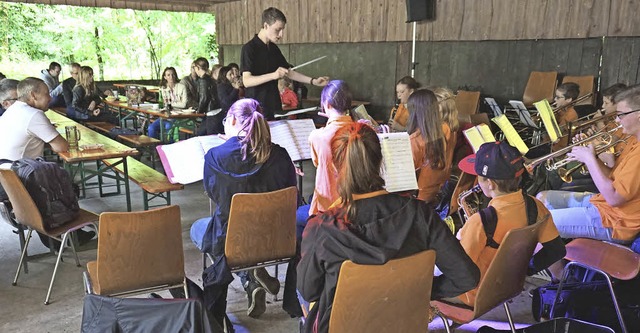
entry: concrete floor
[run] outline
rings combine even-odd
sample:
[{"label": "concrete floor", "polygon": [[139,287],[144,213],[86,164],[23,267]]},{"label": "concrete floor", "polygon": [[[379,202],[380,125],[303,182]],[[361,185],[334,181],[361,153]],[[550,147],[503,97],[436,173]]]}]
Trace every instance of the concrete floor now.
[{"label": "concrete floor", "polygon": [[[7,223],[0,223],[0,308],[0,332],[80,332],[83,294],[82,273],[88,261],[95,260],[97,243],[95,240],[82,247],[78,253],[82,266],[77,268],[73,262],[71,251],[65,257],[65,261],[60,265],[52,293],[51,304],[46,306],[43,303],[55,262],[55,257],[46,255],[29,262],[29,274],[21,273],[17,286],[10,286],[20,257],[18,238]],[[237,278],[231,286],[228,299],[228,312],[237,332],[267,333],[272,332],[298,332],[298,320],[290,318],[281,308],[281,302],[275,302],[268,296],[267,312],[257,320],[246,316],[247,301],[245,294]],[[190,240],[189,229],[194,220],[209,215],[208,200],[200,183],[186,185],[185,190],[172,193],[172,203],[179,205],[181,209],[183,232],[183,244],[187,276],[201,286],[202,256]],[[124,196],[100,198],[97,193],[89,192],[87,198],[80,201],[81,207],[98,213],[106,211],[124,211]],[[508,328],[503,308],[499,307],[472,324],[459,327],[456,332],[475,332],[481,325],[488,325],[500,329]],[[531,300],[525,291],[510,304],[515,322],[525,326],[534,322],[531,316]],[[308,196],[312,189],[315,170],[310,163],[305,163],[304,194]],[[131,183],[133,210],[142,210],[142,194],[137,185]],[[46,249],[35,236],[29,246],[29,254],[48,253]],[[436,319],[429,327],[431,332],[444,332],[441,321]],[[529,289],[546,282],[530,278],[525,287]],[[283,282],[286,269],[281,266],[279,277]],[[168,293],[160,293],[167,298]]]}]

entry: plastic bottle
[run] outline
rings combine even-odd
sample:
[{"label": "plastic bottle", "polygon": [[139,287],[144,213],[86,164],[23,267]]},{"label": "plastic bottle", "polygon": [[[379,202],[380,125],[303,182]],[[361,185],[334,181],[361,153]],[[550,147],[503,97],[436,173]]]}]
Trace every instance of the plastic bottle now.
[{"label": "plastic bottle", "polygon": [[160,90],[159,93],[158,105],[159,109],[163,109],[164,108],[164,104],[162,90]]}]

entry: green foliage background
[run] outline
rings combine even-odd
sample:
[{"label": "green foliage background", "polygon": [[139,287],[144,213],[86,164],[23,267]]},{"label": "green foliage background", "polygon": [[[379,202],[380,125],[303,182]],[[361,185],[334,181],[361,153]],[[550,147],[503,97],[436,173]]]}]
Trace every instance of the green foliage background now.
[{"label": "green foliage background", "polygon": [[19,79],[29,76],[35,76],[51,62],[56,61],[63,65],[63,77],[68,77],[67,63],[76,62],[93,68],[98,80],[141,79],[158,79],[160,70],[173,65],[181,76],[187,75],[192,61],[200,56],[210,59],[217,59],[218,51],[215,30],[215,19],[212,13],[196,13],[170,12],[67,6],[57,6],[4,2],[0,2],[0,71],[9,77]]}]

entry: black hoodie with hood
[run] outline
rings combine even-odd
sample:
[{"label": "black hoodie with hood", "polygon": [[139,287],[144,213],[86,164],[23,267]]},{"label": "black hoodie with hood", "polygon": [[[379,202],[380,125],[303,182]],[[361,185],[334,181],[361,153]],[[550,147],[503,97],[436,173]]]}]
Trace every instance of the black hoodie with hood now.
[{"label": "black hoodie with hood", "polygon": [[419,200],[381,191],[381,193],[371,193],[354,202],[356,209],[356,219],[350,223],[345,222],[345,211],[341,208],[335,208],[310,219],[303,234],[302,247],[302,258],[298,266],[297,286],[303,298],[310,302],[318,302],[310,311],[303,332],[327,332],[339,272],[342,262],[348,259],[359,264],[383,264],[391,259],[405,257],[424,250],[432,249],[436,250],[436,264],[443,274],[434,278],[431,297],[437,299],[456,296],[476,287],[480,278],[480,273],[477,267],[467,255],[459,242],[435,212],[423,202]]}]

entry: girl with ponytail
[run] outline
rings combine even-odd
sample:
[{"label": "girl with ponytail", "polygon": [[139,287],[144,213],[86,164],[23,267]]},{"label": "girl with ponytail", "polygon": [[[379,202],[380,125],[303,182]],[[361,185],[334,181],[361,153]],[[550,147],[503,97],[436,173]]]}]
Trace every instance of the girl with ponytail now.
[{"label": "girl with ponytail", "polygon": [[[232,105],[223,121],[227,140],[222,144],[209,150],[205,156],[204,177],[203,182],[207,194],[216,205],[216,210],[212,217],[206,217],[195,222],[191,228],[191,238],[201,251],[211,254],[217,265],[227,265],[223,258],[228,218],[233,195],[237,193],[252,193],[269,192],[296,185],[297,181],[293,164],[286,150],[272,142],[268,124],[263,116],[261,107],[257,101],[252,99],[240,99]],[[265,291],[276,294],[280,286],[278,279],[270,276],[264,268],[238,273],[249,298],[248,315],[254,317],[261,315],[265,310]],[[214,300],[214,316],[219,320],[223,318],[226,305],[226,293],[228,284],[216,284],[205,287],[205,292],[210,295],[216,293],[221,296]],[[220,279],[220,271],[208,270],[204,272],[206,281]],[[297,302],[295,295],[289,301],[286,294],[284,302]]]},{"label": "girl with ponytail", "polygon": [[327,332],[338,275],[342,262],[348,259],[359,264],[380,265],[392,259],[408,256],[429,249],[437,250],[436,263],[443,274],[433,279],[432,300],[456,296],[475,287],[480,277],[479,270],[437,214],[424,202],[411,197],[385,192],[384,181],[380,174],[382,163],[382,154],[378,138],[372,127],[362,123],[351,123],[337,130],[330,143],[333,163],[337,171],[337,180],[340,203],[320,214],[310,218],[304,231],[301,247],[302,258],[298,266],[298,291],[305,301],[317,303],[308,313],[303,332]]}]

